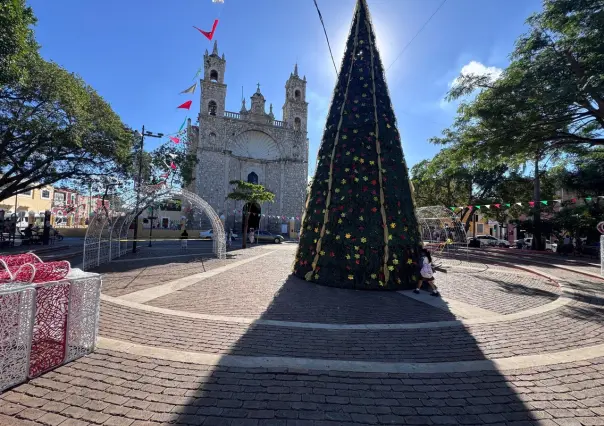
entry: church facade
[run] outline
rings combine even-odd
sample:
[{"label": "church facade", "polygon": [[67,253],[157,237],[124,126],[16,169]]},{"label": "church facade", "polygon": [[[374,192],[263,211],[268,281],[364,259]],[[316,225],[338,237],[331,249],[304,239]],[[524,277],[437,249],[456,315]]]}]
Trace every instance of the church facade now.
[{"label": "church facade", "polygon": [[283,225],[289,224],[291,218],[301,217],[306,196],[308,161],[307,117],[308,107],[306,100],[306,77],[299,78],[297,64],[285,84],[285,97],[282,120],[276,120],[271,103],[267,114],[265,99],[260,90],[260,85],[252,96],[249,110],[243,98],[239,113],[225,110],[227,86],[225,82],[226,61],[224,53],[220,57],[216,41],[212,53],[204,52],[204,75],[200,82],[201,88],[199,126],[188,126],[189,148],[197,157],[195,176],[190,188],[208,202],[220,216],[224,216],[227,229],[239,230],[242,222],[242,212],[248,205],[225,198],[232,191],[231,180],[240,180],[261,184],[276,195],[274,203],[249,206],[253,214],[250,220],[250,227],[281,233]]}]

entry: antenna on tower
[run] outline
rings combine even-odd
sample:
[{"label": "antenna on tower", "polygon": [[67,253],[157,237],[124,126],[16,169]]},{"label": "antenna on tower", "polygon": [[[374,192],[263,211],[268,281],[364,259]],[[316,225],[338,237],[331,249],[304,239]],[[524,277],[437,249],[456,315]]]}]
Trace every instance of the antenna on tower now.
[{"label": "antenna on tower", "polygon": [[244,88],[242,85],[242,97],[241,99],[243,102],[244,98]]}]

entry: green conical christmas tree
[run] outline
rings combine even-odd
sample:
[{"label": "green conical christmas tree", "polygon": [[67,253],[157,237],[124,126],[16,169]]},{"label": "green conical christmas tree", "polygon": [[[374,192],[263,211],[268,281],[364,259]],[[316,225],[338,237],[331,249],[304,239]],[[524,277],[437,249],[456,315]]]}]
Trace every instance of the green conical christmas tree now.
[{"label": "green conical christmas tree", "polygon": [[319,150],[316,170],[307,198],[299,245],[294,266],[294,274],[309,281],[330,286],[360,289],[403,289],[415,286],[420,273],[417,263],[420,240],[412,193],[395,118],[367,6],[366,0],[358,0],[338,80],[335,88],[321,145]]}]

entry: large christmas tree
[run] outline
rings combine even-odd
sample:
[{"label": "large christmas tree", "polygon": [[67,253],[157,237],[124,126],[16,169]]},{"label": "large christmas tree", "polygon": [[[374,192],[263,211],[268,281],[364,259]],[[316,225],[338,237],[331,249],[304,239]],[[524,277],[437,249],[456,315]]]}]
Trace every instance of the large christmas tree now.
[{"label": "large christmas tree", "polygon": [[356,7],[344,57],[334,92],[320,149],[315,174],[308,194],[293,274],[310,281],[329,286],[360,289],[403,289],[415,286],[420,273],[417,263],[420,240],[412,193],[395,118],[367,6],[366,0],[358,0]]}]

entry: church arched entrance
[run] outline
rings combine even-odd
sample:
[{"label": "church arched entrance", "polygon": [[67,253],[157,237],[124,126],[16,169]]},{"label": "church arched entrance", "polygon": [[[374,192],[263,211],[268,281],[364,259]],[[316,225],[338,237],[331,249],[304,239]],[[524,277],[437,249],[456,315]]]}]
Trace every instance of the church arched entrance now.
[{"label": "church arched entrance", "polygon": [[245,224],[245,217],[249,208],[250,215],[248,225],[248,233],[250,229],[258,230],[259,229],[261,214],[261,207],[256,203],[246,203],[243,209],[242,226],[242,233],[243,235]]}]

